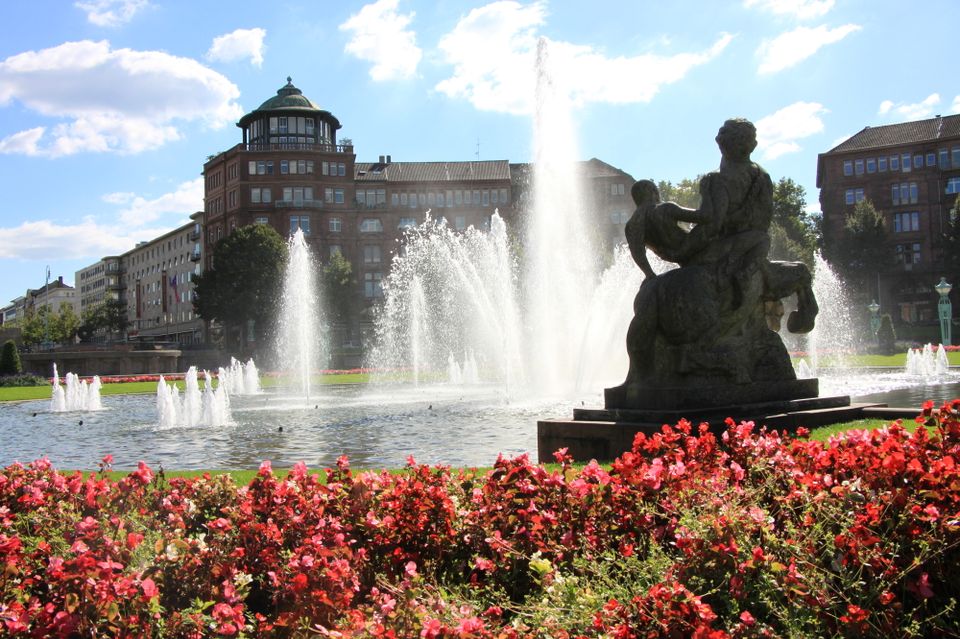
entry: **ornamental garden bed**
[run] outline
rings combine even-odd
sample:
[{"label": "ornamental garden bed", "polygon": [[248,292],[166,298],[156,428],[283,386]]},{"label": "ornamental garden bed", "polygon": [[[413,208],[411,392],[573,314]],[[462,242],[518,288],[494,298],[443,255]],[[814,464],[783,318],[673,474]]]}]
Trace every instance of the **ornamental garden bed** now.
[{"label": "ornamental garden bed", "polygon": [[401,473],[352,473],[345,458],[322,479],[300,464],[282,477],[266,461],[248,485],[237,486],[228,475],[162,479],[146,466],[113,480],[108,456],[99,473],[58,474],[45,459],[0,470],[0,623],[6,636],[301,637],[663,637],[956,636],[960,631],[956,604],[960,591],[954,572],[960,558],[960,399],[938,408],[924,406],[912,433],[898,422],[874,431],[851,431],[822,442],[756,430],[752,424],[729,422],[727,432],[717,437],[684,421],[650,437],[638,435],[632,450],[606,468],[593,463],[575,469],[561,450],[552,470],[523,458],[501,459],[485,472],[411,464]]}]

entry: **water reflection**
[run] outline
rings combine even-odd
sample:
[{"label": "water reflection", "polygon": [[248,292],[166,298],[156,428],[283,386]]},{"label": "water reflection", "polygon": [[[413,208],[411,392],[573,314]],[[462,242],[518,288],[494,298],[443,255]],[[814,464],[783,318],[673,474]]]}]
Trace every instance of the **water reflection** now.
[{"label": "water reflection", "polygon": [[[104,396],[102,412],[51,413],[48,400],[0,405],[0,465],[5,466],[17,460],[26,462],[46,455],[60,469],[94,469],[105,454],[113,454],[116,468],[134,468],[140,459],[155,467],[175,469],[255,468],[264,460],[271,460],[275,468],[289,468],[299,460],[314,468],[332,466],[339,455],[347,455],[355,468],[401,467],[411,454],[418,462],[462,466],[490,466],[499,452],[509,456],[536,451],[536,420],[570,417],[575,406],[603,406],[601,392],[571,399],[542,398],[519,400],[503,396],[502,387],[405,386],[353,387],[325,387],[309,400],[272,393],[231,398],[234,424],[217,427],[159,427],[154,395]],[[946,378],[925,383],[896,370],[885,373],[859,374],[854,371],[820,378],[821,395],[850,395],[856,401],[885,402],[892,406],[919,407],[927,398],[939,402],[960,397],[960,374],[953,372]]]}]

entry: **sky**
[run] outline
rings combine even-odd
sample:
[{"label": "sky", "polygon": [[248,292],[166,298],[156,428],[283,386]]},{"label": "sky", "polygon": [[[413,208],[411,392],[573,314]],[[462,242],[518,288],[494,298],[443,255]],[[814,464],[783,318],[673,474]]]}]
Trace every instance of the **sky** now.
[{"label": "sky", "polygon": [[341,120],[340,138],[352,139],[359,162],[390,154],[394,161],[532,160],[536,43],[545,42],[554,85],[572,100],[574,129],[567,132],[583,160],[596,157],[638,178],[678,181],[715,169],[720,158],[713,139],[724,119],[740,115],[757,123],[759,144],[753,156],[776,180],[787,176],[804,187],[810,210],[817,210],[816,157],[865,127],[960,112],[960,87],[950,78],[959,36],[960,3],[955,0],[705,0],[501,1],[488,3],[446,0],[278,0],[268,3],[239,0],[34,0],[5,3],[0,52],[0,233],[0,305],[44,284],[46,271],[72,285],[76,270],[186,223],[203,205],[202,166],[206,158],[241,142],[237,120],[275,94],[289,75],[306,96]]}]

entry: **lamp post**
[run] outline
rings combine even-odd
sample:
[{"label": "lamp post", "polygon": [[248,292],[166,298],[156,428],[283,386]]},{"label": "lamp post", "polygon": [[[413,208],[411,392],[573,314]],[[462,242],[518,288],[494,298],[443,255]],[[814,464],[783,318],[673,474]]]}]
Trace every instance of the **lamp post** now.
[{"label": "lamp post", "polygon": [[948,296],[952,289],[952,285],[946,282],[945,277],[941,277],[940,282],[933,287],[940,296],[938,308],[941,332],[941,345],[946,346],[951,345],[951,335],[952,305]]},{"label": "lamp post", "polygon": [[870,321],[870,326],[872,335],[876,336],[880,326],[880,321],[879,314],[880,306],[874,299],[867,307],[871,314]]}]

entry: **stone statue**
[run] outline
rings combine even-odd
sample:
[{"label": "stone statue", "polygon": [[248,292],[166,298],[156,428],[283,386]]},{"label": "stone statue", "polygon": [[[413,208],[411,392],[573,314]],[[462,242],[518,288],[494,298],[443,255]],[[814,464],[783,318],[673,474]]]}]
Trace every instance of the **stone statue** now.
[{"label": "stone statue", "polygon": [[[779,400],[805,392],[789,388],[796,377],[785,347],[777,332],[783,310],[781,299],[796,293],[798,306],[788,319],[788,330],[797,334],[811,331],[818,309],[811,287],[812,277],[806,265],[799,262],[774,262],[767,259],[773,205],[771,180],[767,172],[749,158],[756,145],[756,128],[744,118],[725,121],[716,138],[722,155],[719,169],[704,176],[700,182],[701,206],[692,210],[662,200],[653,181],[639,180],[630,191],[637,207],[625,228],[630,252],[646,276],[634,301],[634,316],[626,336],[630,367],[625,384],[607,391],[607,408],[641,408],[656,405],[658,395],[667,389],[694,389],[698,392],[730,394],[731,404],[757,397],[756,388],[738,395],[738,388],[772,383]],[[678,264],[678,268],[656,274],[645,257],[647,248],[664,260]]]}]

